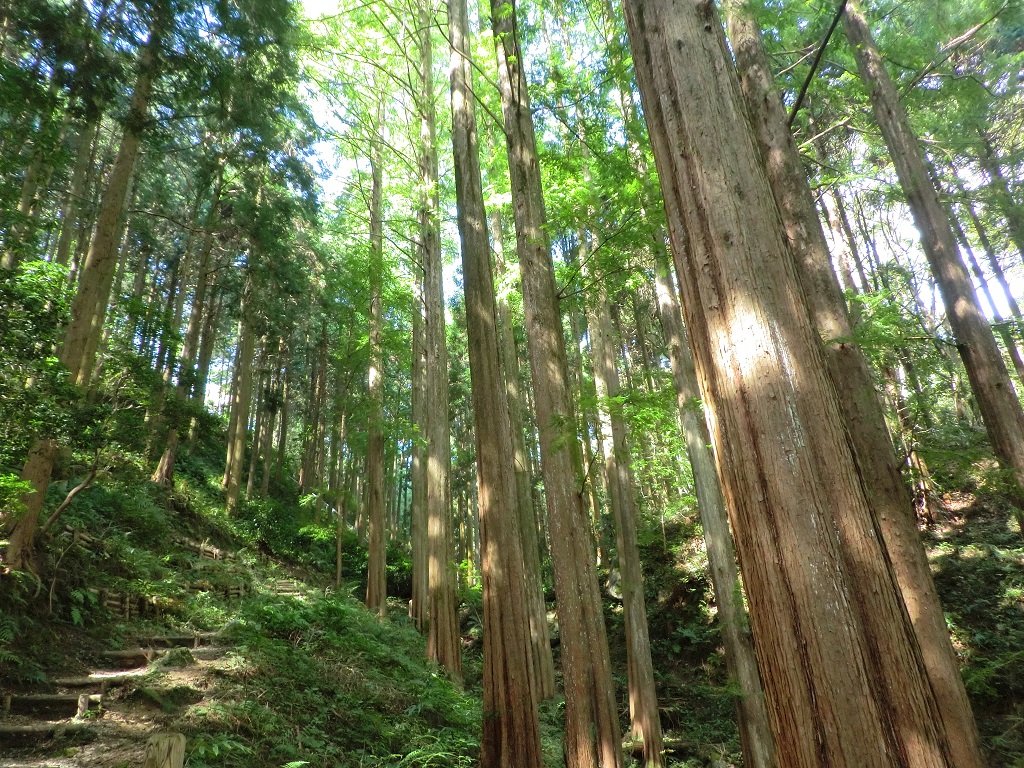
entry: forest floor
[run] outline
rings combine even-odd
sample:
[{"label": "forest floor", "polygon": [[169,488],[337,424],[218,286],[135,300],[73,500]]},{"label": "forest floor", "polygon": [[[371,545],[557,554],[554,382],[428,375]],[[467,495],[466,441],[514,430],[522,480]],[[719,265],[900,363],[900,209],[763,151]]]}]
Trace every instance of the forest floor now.
[{"label": "forest floor", "polygon": [[[478,590],[462,590],[465,684],[460,690],[426,663],[424,641],[408,621],[401,597],[392,598],[389,620],[379,621],[361,608],[358,579],[332,590],[333,531],[320,525],[301,528],[304,543],[284,554],[273,551],[275,512],[264,509],[247,529],[216,511],[215,482],[197,472],[170,495],[154,486],[130,481],[83,493],[66,515],[68,528],[49,542],[46,571],[59,576],[42,582],[12,574],[0,576],[0,694],[96,692],[98,688],[62,687],[60,678],[132,670],[132,674],[103,692],[102,711],[0,714],[0,726],[58,722],[70,728],[30,736],[0,733],[0,768],[140,765],[147,739],[155,732],[178,731],[187,737],[187,766],[361,767],[380,766],[473,766],[478,754],[481,668]],[[944,496],[939,518],[923,533],[992,767],[1024,768],[1024,545],[1006,506],[987,497],[960,493]],[[643,540],[652,643],[671,767],[741,766],[729,684],[724,668],[698,526],[688,518]],[[546,767],[563,765],[559,738],[563,705],[557,700],[541,706]],[[621,607],[608,595],[609,637],[620,690],[626,689]],[[354,541],[346,540],[346,573],[357,574],[366,558]],[[394,559],[388,591],[403,594],[403,563]],[[165,650],[133,657],[130,650],[174,643],[199,647]],[[624,725],[629,705],[620,695]]]},{"label": "forest floor", "polygon": [[940,599],[944,607],[981,734],[992,768],[1024,768],[1024,543],[1017,519],[1000,499],[961,492],[944,495],[936,524],[926,527],[923,533]]}]

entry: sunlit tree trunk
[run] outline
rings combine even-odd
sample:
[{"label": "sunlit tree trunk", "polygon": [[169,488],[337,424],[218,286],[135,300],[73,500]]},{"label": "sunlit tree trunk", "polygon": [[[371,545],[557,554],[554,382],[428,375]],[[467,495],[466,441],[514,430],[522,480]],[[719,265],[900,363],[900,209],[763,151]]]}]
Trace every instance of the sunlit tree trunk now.
[{"label": "sunlit tree trunk", "polygon": [[[520,367],[511,309],[506,291],[500,291],[496,297],[499,346],[507,396],[510,425],[512,432],[516,486],[516,502],[522,533],[522,543],[530,616],[530,632],[535,680],[535,693],[539,702],[552,697],[556,694],[555,674],[544,592],[541,558],[541,539],[533,496],[532,461],[525,441],[524,408],[520,391]],[[510,271],[504,261],[500,211],[493,209],[489,216],[490,231],[495,233],[493,244],[495,275],[498,280]]]},{"label": "sunlit tree trunk", "polygon": [[382,292],[383,284],[383,236],[382,203],[383,170],[379,138],[374,138],[371,159],[370,241],[370,300],[368,394],[369,403],[366,470],[366,498],[365,515],[368,520],[369,536],[366,605],[368,609],[382,616],[386,615],[386,555],[383,410]]},{"label": "sunlit tree trunk", "polygon": [[[769,184],[780,212],[801,287],[815,327],[823,343],[825,358],[851,439],[875,525],[880,531],[921,649],[957,766],[983,768],[977,730],[918,530],[911,501],[903,480],[866,357],[852,340],[854,335],[804,170],[788,127],[785,110],[773,86],[769,60],[748,0],[730,0],[726,4],[730,37],[744,99],[763,152]],[[881,655],[881,675],[892,678],[896,671],[886,668],[895,658]],[[854,558],[850,575],[857,580],[860,561]],[[874,615],[864,615],[860,619],[869,626]]]},{"label": "sunlit tree trunk", "polygon": [[424,416],[424,364],[425,350],[423,320],[423,272],[422,265],[414,271],[412,333],[411,410],[412,422],[417,428],[412,448],[411,489],[412,598],[409,605],[410,616],[418,630],[426,630],[429,604],[427,526],[425,517],[426,467],[424,444],[425,421]]},{"label": "sunlit tree trunk", "polygon": [[438,169],[432,35],[434,24],[430,5],[423,0],[418,5],[419,48],[420,184],[419,216],[420,250],[423,265],[424,337],[426,348],[424,376],[423,409],[426,425],[426,504],[429,600],[427,650],[428,658],[437,661],[453,679],[461,679],[461,643],[457,615],[457,576],[450,486],[451,464],[451,443],[448,386],[448,366],[439,215]]},{"label": "sunlit tree trunk", "polygon": [[679,416],[694,480],[694,486],[716,602],[718,622],[721,628],[727,667],[739,690],[736,703],[744,761],[748,768],[776,768],[775,746],[770,726],[736,562],[736,555],[724,500],[711,449],[711,439],[703,413],[693,360],[685,337],[680,309],[666,252],[656,246],[655,272],[659,312],[667,344],[679,411]]},{"label": "sunlit tree trunk", "polygon": [[514,448],[508,409],[509,403],[500,361],[496,303],[479,162],[469,46],[466,0],[449,0],[449,31],[452,50],[450,71],[458,224],[462,249],[480,506],[484,617],[483,728],[480,765],[484,768],[538,768],[542,764],[539,725],[532,670],[528,578],[525,568],[513,462]]},{"label": "sunlit tree trunk", "polygon": [[704,0],[626,0],[626,17],[647,121],[659,173],[701,391],[713,428],[715,455],[746,586],[760,670],[780,766],[953,768],[948,745],[912,628],[874,526],[833,387],[797,281],[793,259],[741,98],[717,10]]},{"label": "sunlit tree trunk", "polygon": [[516,35],[516,13],[514,3],[492,0],[491,17],[499,68],[499,82],[506,136],[528,341],[541,446],[541,464],[548,509],[548,522],[562,644],[563,675],[566,701],[566,760],[568,768],[621,768],[623,759],[606,635],[588,521],[580,497],[583,478],[579,446],[575,436],[575,419],[551,255],[547,235],[539,163],[521,50]]},{"label": "sunlit tree trunk", "polygon": [[0,521],[6,524],[13,516],[16,521],[11,529],[6,557],[6,565],[14,569],[25,570],[34,570],[35,539],[40,515],[59,446],[56,440],[45,439],[36,441],[29,453],[28,458],[20,476],[21,480],[28,483],[32,489],[20,498],[22,508],[18,516],[6,515]]}]

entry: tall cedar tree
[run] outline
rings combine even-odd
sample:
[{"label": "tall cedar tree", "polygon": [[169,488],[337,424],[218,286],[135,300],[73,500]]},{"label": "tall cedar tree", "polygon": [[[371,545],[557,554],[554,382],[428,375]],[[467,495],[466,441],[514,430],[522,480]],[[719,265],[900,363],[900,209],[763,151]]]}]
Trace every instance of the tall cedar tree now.
[{"label": "tall cedar tree", "polygon": [[518,35],[514,2],[491,0],[491,18],[499,69],[499,86],[505,130],[529,352],[533,380],[557,603],[562,642],[563,675],[566,701],[566,758],[568,768],[621,768],[623,759],[602,605],[598,587],[589,522],[578,489],[583,487],[580,449],[574,433],[576,424],[550,246],[548,241],[536,139]]},{"label": "tall cedar tree", "polygon": [[773,87],[769,60],[748,0],[730,0],[726,6],[730,40],[740,78],[741,90],[764,155],[769,183],[781,214],[799,280],[812,315],[852,441],[871,508],[915,628],[958,767],[983,768],[977,730],[916,523],[912,500],[900,473],[900,468],[866,356],[853,340],[854,333],[802,163],[789,129],[784,107]]},{"label": "tall cedar tree", "polygon": [[433,74],[432,34],[434,23],[425,0],[418,7],[419,49],[420,179],[419,226],[423,267],[424,331],[426,346],[423,413],[426,424],[427,526],[429,601],[428,657],[438,662],[454,680],[461,679],[461,641],[457,619],[456,569],[450,493],[451,451],[448,387],[448,368],[439,215],[436,107]]},{"label": "tall cedar tree", "polygon": [[371,153],[370,240],[370,300],[368,394],[369,403],[366,468],[365,513],[369,528],[366,604],[368,609],[382,616],[386,615],[386,535],[383,412],[384,385],[383,380],[382,312],[383,274],[383,203],[382,199],[383,173],[380,136],[374,135]]},{"label": "tall cedar tree", "polygon": [[793,260],[743,104],[716,7],[705,0],[627,0],[626,15],[640,89],[668,215],[669,228],[701,390],[713,426],[716,459],[736,539],[780,765],[930,768],[955,765],[911,626],[873,522],[830,378],[797,281]]},{"label": "tall cedar tree", "polygon": [[471,63],[468,57],[468,26],[466,0],[449,0],[449,30],[451,45],[451,105],[458,225],[462,249],[476,447],[483,580],[484,672],[483,676],[484,714],[481,750],[481,768],[538,768],[542,765],[538,717],[532,670],[527,583],[516,503],[512,434],[498,348],[497,313],[487,231],[487,223],[479,163]]}]

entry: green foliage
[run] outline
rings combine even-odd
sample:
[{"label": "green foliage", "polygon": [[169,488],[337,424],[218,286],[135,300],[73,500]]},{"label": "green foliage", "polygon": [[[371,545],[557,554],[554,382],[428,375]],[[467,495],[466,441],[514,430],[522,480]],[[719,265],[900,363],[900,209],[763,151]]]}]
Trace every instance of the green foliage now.
[{"label": "green foliage", "polygon": [[38,682],[44,678],[41,665],[17,642],[27,634],[37,629],[37,623],[22,611],[30,590],[37,586],[29,583],[29,578],[12,574],[0,576],[0,586],[8,593],[0,598],[0,679],[16,682]]},{"label": "green foliage", "polygon": [[[215,706],[194,707],[183,716],[184,727],[202,733],[192,757],[209,765],[228,766],[306,761],[316,766],[425,766],[474,764],[480,704],[425,667],[423,641],[415,631],[378,621],[348,597],[334,596],[310,602],[257,598],[246,603],[232,632],[246,665],[224,680]],[[250,752],[236,748],[243,743]]]},{"label": "green foliage", "polygon": [[69,319],[69,298],[66,269],[47,262],[31,261],[23,264],[15,271],[5,270],[0,273],[0,372],[0,420],[6,437],[0,444],[0,466],[10,465],[23,457],[34,438],[54,436],[68,431],[77,398],[66,382],[66,370],[52,353],[60,338],[63,325]]},{"label": "green foliage", "polygon": [[5,510],[9,516],[15,518],[24,511],[24,506],[21,501],[21,497],[32,490],[31,484],[21,480],[18,475],[10,473],[0,473],[0,509]]}]

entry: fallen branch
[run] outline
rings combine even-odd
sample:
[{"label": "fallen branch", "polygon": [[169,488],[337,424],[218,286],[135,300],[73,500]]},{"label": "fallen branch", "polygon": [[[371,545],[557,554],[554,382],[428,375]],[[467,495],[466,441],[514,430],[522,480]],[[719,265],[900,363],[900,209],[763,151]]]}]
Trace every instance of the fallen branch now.
[{"label": "fallen branch", "polygon": [[98,455],[97,460],[84,480],[70,491],[65,498],[49,517],[41,527],[39,531],[40,535],[45,534],[55,523],[61,514],[71,503],[78,494],[89,486],[95,478],[98,472]]}]

